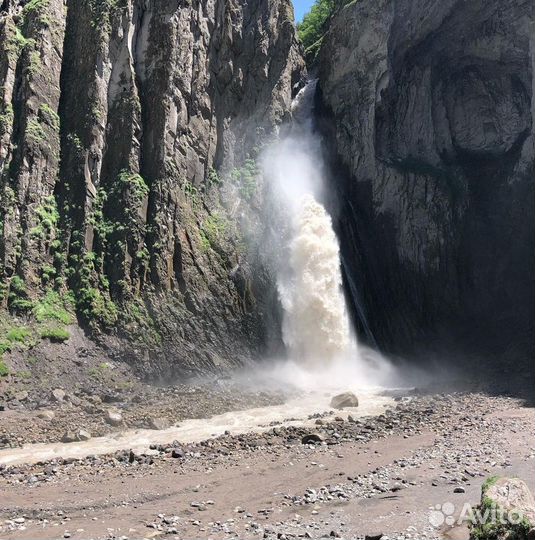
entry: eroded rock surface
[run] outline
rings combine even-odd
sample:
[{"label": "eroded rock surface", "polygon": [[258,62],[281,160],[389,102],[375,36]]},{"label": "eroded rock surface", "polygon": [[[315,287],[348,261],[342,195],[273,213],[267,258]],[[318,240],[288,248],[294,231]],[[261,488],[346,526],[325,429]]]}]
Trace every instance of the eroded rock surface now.
[{"label": "eroded rock surface", "polygon": [[531,351],[534,319],[533,305],[534,193],[533,76],[533,2],[505,1],[365,0],[350,3],[333,18],[321,51],[320,74],[323,125],[329,137],[338,168],[336,178],[343,204],[339,213],[343,259],[355,309],[370,340],[372,335],[386,350],[408,353],[437,340],[451,344],[462,342],[481,352],[481,342],[496,350],[514,341],[516,350]]},{"label": "eroded rock surface", "polygon": [[[239,363],[264,347],[268,338],[262,306],[272,287],[261,269],[253,273],[250,262],[257,256],[247,251],[248,241],[239,231],[254,231],[260,189],[255,183],[257,146],[286,115],[305,70],[295,35],[290,0],[264,0],[257,2],[203,0],[191,2],[150,0],[98,1],[31,0],[3,2],[0,17],[0,155],[2,236],[0,240],[1,275],[5,306],[15,313],[28,313],[47,289],[72,294],[79,320],[94,330],[106,329],[119,336],[126,335],[138,342],[130,355],[142,364],[144,372],[165,377],[179,368],[188,372]],[[165,342],[168,355],[157,353]]]}]

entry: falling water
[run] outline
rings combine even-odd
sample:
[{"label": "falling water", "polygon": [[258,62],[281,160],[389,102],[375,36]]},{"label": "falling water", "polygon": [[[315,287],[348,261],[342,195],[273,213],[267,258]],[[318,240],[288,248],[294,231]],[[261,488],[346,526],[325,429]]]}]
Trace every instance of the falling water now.
[{"label": "falling water", "polygon": [[343,294],[338,243],[332,227],[331,219],[322,205],[315,200],[312,194],[306,194],[300,199],[293,225],[293,237],[290,244],[289,257],[290,276],[289,283],[286,277],[279,280],[279,291],[284,312],[283,337],[292,358],[302,363],[311,364],[322,364],[346,358],[350,350],[351,340],[350,328]]},{"label": "falling water", "polygon": [[285,210],[283,216],[289,224],[284,259],[279,261],[278,284],[279,295],[283,309],[283,338],[291,359],[309,367],[322,367],[357,355],[356,342],[352,336],[342,286],[339,247],[330,216],[321,203],[323,184],[323,168],[320,142],[312,133],[312,109],[316,82],[312,81],[297,95],[292,107],[294,121],[291,132],[271,147],[264,161],[264,170],[278,194],[281,205]]}]

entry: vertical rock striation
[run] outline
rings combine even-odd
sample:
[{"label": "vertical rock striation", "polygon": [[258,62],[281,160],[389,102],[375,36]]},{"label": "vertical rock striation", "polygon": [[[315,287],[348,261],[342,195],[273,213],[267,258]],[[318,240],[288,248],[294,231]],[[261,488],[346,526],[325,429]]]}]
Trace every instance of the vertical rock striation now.
[{"label": "vertical rock striation", "polygon": [[432,348],[436,340],[451,347],[455,342],[482,352],[481,343],[489,344],[491,350],[503,351],[511,344],[531,352],[534,321],[534,177],[533,84],[534,9],[532,1],[475,0],[469,2],[453,0],[362,0],[350,3],[334,16],[320,52],[320,79],[323,126],[332,142],[331,150],[345,170],[345,179],[339,183],[342,205],[340,224],[342,249],[349,283],[360,296],[358,310],[366,318],[371,332],[387,351],[404,353]]},{"label": "vertical rock striation", "polygon": [[161,376],[174,370],[212,369],[219,363],[231,364],[242,361],[266,345],[267,329],[261,305],[270,288],[261,270],[252,272],[250,251],[238,228],[241,220],[254,222],[258,204],[253,145],[283,120],[305,69],[294,33],[292,8],[289,0],[262,0],[258,2],[211,0],[88,0],[83,2],[67,0],[4,1],[0,7],[0,150],[2,234],[0,248],[4,303],[11,310],[29,312],[37,299],[51,289],[72,295],[79,320],[97,333],[103,329],[138,339],[136,358],[143,357],[144,367]]}]

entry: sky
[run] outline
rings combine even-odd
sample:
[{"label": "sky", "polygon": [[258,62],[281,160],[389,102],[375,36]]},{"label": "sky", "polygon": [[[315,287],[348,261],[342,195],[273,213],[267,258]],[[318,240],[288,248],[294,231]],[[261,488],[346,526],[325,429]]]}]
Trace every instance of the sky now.
[{"label": "sky", "polygon": [[293,0],[295,14],[295,18],[296,22],[300,22],[305,14],[309,11],[311,7],[315,0]]}]

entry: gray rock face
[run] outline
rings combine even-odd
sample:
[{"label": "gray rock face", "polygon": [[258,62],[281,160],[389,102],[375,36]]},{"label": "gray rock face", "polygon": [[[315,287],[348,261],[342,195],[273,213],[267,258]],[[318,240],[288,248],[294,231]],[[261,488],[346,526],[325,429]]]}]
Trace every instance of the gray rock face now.
[{"label": "gray rock face", "polygon": [[255,159],[255,144],[285,118],[305,68],[295,36],[291,0],[230,1],[198,0],[187,3],[163,0],[112,2],[98,0],[29,2],[19,1],[4,2],[0,18],[0,217],[3,225],[0,237],[0,277],[7,285],[7,306],[13,311],[25,311],[52,286],[62,294],[72,291],[81,320],[96,332],[112,329],[121,336],[134,337],[140,346],[125,351],[124,345],[109,343],[139,362],[145,373],[166,377],[170,372],[209,369],[243,361],[265,344],[267,332],[261,309],[270,287],[262,271],[252,272],[250,261],[256,256],[246,251],[248,240],[240,234],[239,220],[254,220],[258,196],[253,162],[245,172],[245,158]]},{"label": "gray rock face", "polygon": [[426,0],[363,0],[351,3],[334,17],[320,55],[320,81],[323,125],[336,158],[338,184],[342,203],[339,223],[344,264],[355,310],[371,340],[372,334],[387,350],[405,353],[421,349],[435,337],[451,343],[508,343],[514,341],[531,350],[533,327],[534,171],[533,101],[533,3],[526,1],[476,0],[469,2]]}]

